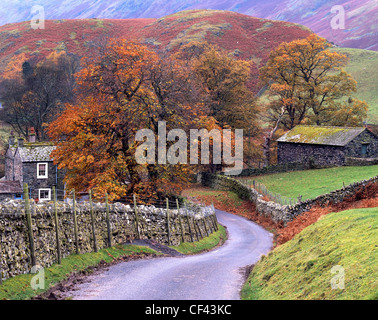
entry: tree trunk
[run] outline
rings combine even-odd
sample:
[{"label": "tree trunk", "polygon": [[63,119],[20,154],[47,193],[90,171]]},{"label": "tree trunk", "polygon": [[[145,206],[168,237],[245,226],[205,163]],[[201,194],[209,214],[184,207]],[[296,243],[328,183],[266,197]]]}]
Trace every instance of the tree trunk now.
[{"label": "tree trunk", "polygon": [[273,137],[275,132],[277,131],[279,124],[280,124],[285,112],[285,108],[283,107],[282,106],[281,113],[277,120],[274,128],[270,131],[266,137],[265,137],[263,146],[264,162],[264,166],[266,167],[270,165],[271,155],[270,151],[271,143]]},{"label": "tree trunk", "polygon": [[264,166],[266,167],[270,165],[270,155],[271,137],[271,131],[268,136],[265,137],[263,146],[264,162]]}]

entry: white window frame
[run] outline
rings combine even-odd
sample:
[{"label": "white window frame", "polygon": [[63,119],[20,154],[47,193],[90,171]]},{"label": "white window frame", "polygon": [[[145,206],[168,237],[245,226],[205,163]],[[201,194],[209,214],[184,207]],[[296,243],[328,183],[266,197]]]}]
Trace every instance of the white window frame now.
[{"label": "white window frame", "polygon": [[[44,163],[37,163],[37,178],[40,179],[47,179],[48,177],[48,163],[46,162],[42,162]],[[40,172],[40,165],[45,165],[46,167],[45,175],[41,175]]]},{"label": "white window frame", "polygon": [[[38,197],[39,201],[51,201],[51,189],[49,188],[41,188],[43,189],[38,189]],[[48,191],[48,193],[49,197],[47,198],[41,199],[41,191]]]}]

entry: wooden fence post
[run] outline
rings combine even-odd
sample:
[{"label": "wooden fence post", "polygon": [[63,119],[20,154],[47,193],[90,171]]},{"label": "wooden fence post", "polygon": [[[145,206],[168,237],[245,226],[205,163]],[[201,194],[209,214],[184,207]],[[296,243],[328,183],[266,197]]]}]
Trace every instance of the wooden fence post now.
[{"label": "wooden fence post", "polygon": [[141,239],[139,229],[139,221],[137,207],[136,197],[134,193],[133,195],[134,205],[135,221],[135,225],[137,237],[137,239]]},{"label": "wooden fence post", "polygon": [[199,241],[200,240],[197,227],[195,222],[195,218],[193,216],[192,219],[191,218],[193,224],[194,232],[196,239],[196,241]]},{"label": "wooden fence post", "polygon": [[89,194],[90,210],[91,219],[92,227],[93,245],[94,252],[98,252],[97,243],[95,232],[95,222],[93,209],[92,194],[92,190],[89,190]]},{"label": "wooden fence post", "polygon": [[206,215],[206,222],[208,223],[209,227],[210,234],[212,234],[215,230],[212,222],[211,217],[209,214],[207,217]]},{"label": "wooden fence post", "polygon": [[73,196],[73,210],[74,224],[74,228],[75,244],[76,254],[79,254],[78,236],[77,218],[76,211],[76,200],[75,189],[72,190]]},{"label": "wooden fence post", "polygon": [[[193,214],[192,218],[194,229],[197,241],[201,240],[199,239],[201,238],[202,240],[202,235],[200,229],[199,231],[199,227],[194,215]],[[200,234],[200,238],[199,236]]]},{"label": "wooden fence post", "polygon": [[209,226],[210,233],[211,235],[214,231],[215,233],[215,229],[212,221],[211,214],[210,214],[206,216],[206,220]]},{"label": "wooden fence post", "polygon": [[170,230],[170,226],[169,209],[169,201],[167,197],[166,199],[166,211],[167,227],[168,244],[168,246],[171,245],[171,239]]},{"label": "wooden fence post", "polygon": [[182,220],[180,212],[179,202],[177,198],[176,199],[176,203],[178,212],[179,220],[180,227],[181,231],[181,234],[182,242],[185,242],[184,232],[183,227]]},{"label": "wooden fence post", "polygon": [[202,233],[199,226],[198,221],[194,218],[196,217],[193,217],[195,225],[196,226],[199,233],[200,239],[204,238],[203,237]]},{"label": "wooden fence post", "polygon": [[213,218],[213,216],[211,213],[208,217],[209,224],[211,225],[212,232],[215,232],[216,230]]},{"label": "wooden fence post", "polygon": [[54,185],[52,188],[53,194],[54,212],[55,231],[56,235],[56,239],[57,257],[57,263],[60,264],[61,264],[61,249],[60,245],[59,228],[58,222],[57,205],[57,200],[56,189]]},{"label": "wooden fence post", "polygon": [[28,231],[29,241],[30,245],[31,263],[32,267],[36,265],[35,252],[34,243],[32,222],[30,208],[29,195],[28,186],[25,182],[23,188],[24,194],[25,212],[26,216]]},{"label": "wooden fence post", "polygon": [[213,213],[212,215],[212,219],[215,229],[215,231],[218,231],[218,222],[217,220],[216,213]]},{"label": "wooden fence post", "polygon": [[[0,258],[0,286],[2,283],[2,259]],[[2,257],[1,244],[0,242],[0,256],[1,258]]]},{"label": "wooden fence post", "polygon": [[187,222],[189,231],[190,239],[191,237],[191,242],[195,242],[194,241],[192,233],[192,230],[190,224],[190,222],[188,214],[187,204],[185,201],[184,206],[185,204],[186,218]]},{"label": "wooden fence post", "polygon": [[215,212],[212,216],[213,223],[216,231],[218,231],[218,225],[217,220]]},{"label": "wooden fence post", "polygon": [[108,193],[105,194],[106,210],[106,219],[107,227],[108,243],[108,247],[110,247],[112,246],[111,235],[111,229],[109,217],[109,206],[108,197]]},{"label": "wooden fence post", "polygon": [[214,214],[213,212],[212,218],[215,228],[216,231],[218,231],[218,223],[215,211],[214,205],[212,202],[212,207],[214,210]]},{"label": "wooden fence post", "polygon": [[209,236],[209,234],[206,224],[206,220],[205,222],[206,217],[205,216],[200,220],[202,220],[205,230],[207,236]]}]

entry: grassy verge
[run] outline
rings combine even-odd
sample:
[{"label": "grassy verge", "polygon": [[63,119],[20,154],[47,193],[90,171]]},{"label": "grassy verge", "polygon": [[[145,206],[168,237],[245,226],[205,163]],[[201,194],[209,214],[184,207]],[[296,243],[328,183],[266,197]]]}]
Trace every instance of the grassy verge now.
[{"label": "grassy verge", "polygon": [[344,182],[345,186],[355,182],[371,178],[378,174],[378,165],[373,166],[338,167],[332,168],[307,170],[272,174],[247,178],[248,181],[256,180],[263,184],[271,191],[287,197],[296,198],[301,194],[303,200],[307,199],[311,199],[323,194],[342,188]]},{"label": "grassy verge", "polygon": [[194,254],[210,250],[219,245],[221,245],[225,242],[227,238],[227,234],[226,230],[222,225],[218,225],[218,231],[214,232],[210,235],[198,241],[190,243],[186,242],[182,243],[178,246],[170,246],[174,249],[183,254]]},{"label": "grassy verge", "polygon": [[[376,275],[376,267],[378,263],[378,250],[376,240],[378,224],[378,208],[371,208],[367,209],[356,209],[332,213],[322,217],[319,221],[306,228],[291,240],[271,251],[267,256],[262,258],[255,266],[242,290],[242,300],[273,300],[284,299],[288,300],[301,299],[353,300],[378,299],[378,281]],[[341,285],[337,277],[341,276],[340,271],[332,274],[331,269],[336,266],[340,266],[344,272],[344,289],[332,289],[331,284],[332,279]]]},{"label": "grassy verge", "polygon": [[89,268],[97,265],[102,262],[111,263],[117,260],[125,257],[134,258],[138,256],[140,257],[153,254],[159,254],[159,253],[147,247],[131,245],[117,245],[113,247],[99,250],[97,253],[88,253],[76,255],[71,255],[63,259],[60,265],[56,264],[44,269],[45,275],[45,289],[40,289],[34,290],[31,285],[32,278],[36,275],[32,274],[25,274],[16,276],[5,281],[0,286],[0,300],[8,299],[15,300],[23,300],[31,298],[49,290],[49,289],[67,278],[71,273],[83,271]]}]

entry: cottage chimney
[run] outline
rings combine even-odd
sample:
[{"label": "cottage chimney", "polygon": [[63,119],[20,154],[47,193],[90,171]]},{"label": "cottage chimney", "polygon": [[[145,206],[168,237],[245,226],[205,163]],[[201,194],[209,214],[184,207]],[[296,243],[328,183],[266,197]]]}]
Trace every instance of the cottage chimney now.
[{"label": "cottage chimney", "polygon": [[20,148],[24,147],[24,139],[22,138],[18,138],[18,147]]},{"label": "cottage chimney", "polygon": [[30,139],[28,139],[30,143],[34,143],[36,142],[36,138],[35,131],[33,127],[30,128],[29,138]]},{"label": "cottage chimney", "polygon": [[9,146],[13,146],[15,143],[15,137],[13,131],[11,131],[8,142],[9,144]]}]

